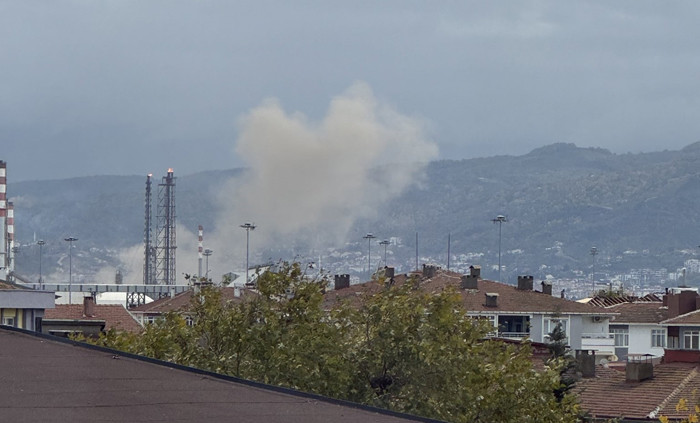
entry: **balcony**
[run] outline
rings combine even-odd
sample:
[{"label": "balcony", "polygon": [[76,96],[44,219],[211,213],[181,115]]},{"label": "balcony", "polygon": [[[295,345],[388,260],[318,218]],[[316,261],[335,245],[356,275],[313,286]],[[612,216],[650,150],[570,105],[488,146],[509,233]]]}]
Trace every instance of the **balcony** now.
[{"label": "balcony", "polygon": [[582,340],[581,348],[588,350],[594,350],[611,354],[612,355],[615,351],[614,334],[598,333],[583,333],[581,336],[581,342]]}]

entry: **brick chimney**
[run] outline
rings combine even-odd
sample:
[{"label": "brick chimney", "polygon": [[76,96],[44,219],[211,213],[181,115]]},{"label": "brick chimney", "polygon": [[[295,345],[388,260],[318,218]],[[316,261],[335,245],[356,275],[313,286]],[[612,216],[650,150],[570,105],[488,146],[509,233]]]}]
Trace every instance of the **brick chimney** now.
[{"label": "brick chimney", "polygon": [[547,281],[542,281],[541,283],[542,289],[542,293],[548,295],[552,296],[552,286],[551,282]]},{"label": "brick chimney", "polygon": [[525,275],[527,276],[518,276],[518,282],[517,289],[522,290],[532,291],[533,289],[533,276]]},{"label": "brick chimney", "polygon": [[86,317],[95,317],[95,297],[91,296],[86,296],[88,297],[84,297],[83,306],[83,315]]},{"label": "brick chimney", "polygon": [[672,318],[696,310],[697,306],[698,293],[693,290],[689,290],[673,291],[665,295],[665,302],[668,307],[668,318]]}]

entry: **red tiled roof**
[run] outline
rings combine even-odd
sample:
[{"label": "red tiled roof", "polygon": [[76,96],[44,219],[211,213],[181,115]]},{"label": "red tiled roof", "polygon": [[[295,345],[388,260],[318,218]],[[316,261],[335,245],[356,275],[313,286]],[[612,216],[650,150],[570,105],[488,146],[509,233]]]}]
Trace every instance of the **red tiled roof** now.
[{"label": "red tiled roof", "polygon": [[[513,286],[497,282],[479,279],[477,285],[478,289],[474,290],[460,289],[461,275],[454,272],[439,270],[433,278],[421,280],[420,286],[423,290],[434,293],[439,292],[451,286],[457,289],[461,296],[463,304],[468,312],[477,313],[501,312],[522,313],[546,313],[585,314],[598,315],[605,314],[616,315],[617,313],[589,305],[530,290],[520,290]],[[324,304],[328,307],[338,300],[345,299],[357,303],[362,296],[378,292],[383,287],[377,282],[367,282],[342,289],[330,291],[325,294]],[[486,307],[485,302],[485,293],[498,293],[498,305],[494,307]],[[404,283],[407,279],[406,275],[399,275],[394,278],[397,284]]]},{"label": "red tiled roof", "polygon": [[689,363],[668,363],[655,366],[653,378],[639,382],[627,382],[624,371],[618,371],[600,366],[596,367],[596,377],[584,379],[577,383],[575,391],[580,399],[581,407],[594,417],[603,418],[611,418],[624,417],[630,419],[655,419],[661,414],[673,419],[688,417],[676,412],[675,406],[680,398],[686,398],[689,404],[697,403],[700,386],[700,377],[698,371],[697,364]]},{"label": "red tiled roof", "polygon": [[[167,297],[159,299],[147,304],[132,308],[131,311],[135,313],[154,314],[160,314],[170,312],[187,311],[189,308],[194,291],[190,289],[171,297]],[[226,287],[221,289],[222,297],[226,301],[239,302],[253,294],[251,290],[243,288],[240,289],[240,296],[236,297],[234,287]]]},{"label": "red tiled roof", "polygon": [[696,310],[691,312],[671,318],[667,320],[660,322],[665,325],[700,325],[700,310]]},{"label": "red tiled roof", "polygon": [[113,329],[131,332],[138,332],[142,330],[141,326],[127,310],[122,305],[110,305],[102,304],[94,305],[94,316],[84,316],[84,306],[81,304],[59,304],[53,309],[46,309],[44,319],[64,319],[94,321],[95,320],[105,320],[105,330]]},{"label": "red tiled roof", "polygon": [[658,323],[668,318],[668,308],[664,306],[662,302],[633,302],[631,303],[622,303],[607,308],[608,310],[618,312],[621,314],[615,318],[614,323]]}]

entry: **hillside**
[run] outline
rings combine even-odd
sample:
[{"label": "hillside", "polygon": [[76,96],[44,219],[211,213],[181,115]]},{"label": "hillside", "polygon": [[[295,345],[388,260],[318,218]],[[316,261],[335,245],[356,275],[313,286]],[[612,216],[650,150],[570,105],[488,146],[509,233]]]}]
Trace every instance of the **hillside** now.
[{"label": "hillside", "polygon": [[[411,267],[415,254],[415,233],[419,234],[420,255],[442,263],[446,262],[447,236],[451,234],[451,254],[483,254],[479,260],[488,275],[487,265],[497,263],[498,229],[490,220],[498,214],[506,215],[509,221],[503,225],[502,240],[503,260],[509,274],[567,273],[575,269],[584,269],[591,266],[590,247],[597,246],[601,268],[666,267],[674,270],[700,242],[700,142],[678,151],[617,155],[600,148],[579,148],[572,144],[555,144],[543,147],[521,156],[500,156],[476,159],[435,161],[427,166],[424,179],[379,211],[377,219],[357,221],[349,233],[350,243],[338,249],[365,252],[367,243],[361,238],[369,230],[381,238],[399,237],[403,245],[391,247],[395,262]],[[117,249],[138,244],[143,238],[145,176],[100,176],[59,180],[12,183],[10,174],[8,193],[15,202],[16,233],[21,249],[17,263],[19,273],[36,274],[38,258],[34,237],[47,240],[44,266],[56,267],[65,251],[64,237],[79,234],[78,248],[89,256],[93,266],[111,262]],[[239,169],[177,176],[177,221],[195,230],[198,223],[213,229],[216,212],[215,197],[225,182],[243,171]],[[291,259],[292,249],[282,244],[260,256]],[[376,178],[387,177],[391,171],[390,167],[377,171]]]}]

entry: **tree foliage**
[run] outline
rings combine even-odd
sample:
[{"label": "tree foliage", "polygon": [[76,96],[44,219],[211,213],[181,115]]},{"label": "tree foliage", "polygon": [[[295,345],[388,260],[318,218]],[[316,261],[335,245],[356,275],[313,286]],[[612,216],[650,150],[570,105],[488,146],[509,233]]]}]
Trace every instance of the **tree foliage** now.
[{"label": "tree foliage", "polygon": [[109,332],[99,340],[101,344],[130,352],[244,378],[298,389],[409,413],[457,422],[575,422],[577,406],[568,394],[558,399],[554,392],[561,385],[559,373],[561,362],[555,360],[537,371],[532,366],[530,346],[507,344],[487,338],[488,324],[468,317],[455,290],[429,294],[421,291],[417,280],[394,286],[384,285],[378,294],[364,297],[360,305],[340,302],[328,310],[323,307],[324,280],[306,278],[299,264],[287,264],[279,271],[265,273],[258,278],[259,295],[234,303],[224,301],[219,290],[210,286],[194,294],[190,312],[194,323],[189,327],[182,316],[168,313],[161,321],[147,325],[141,335]]}]

